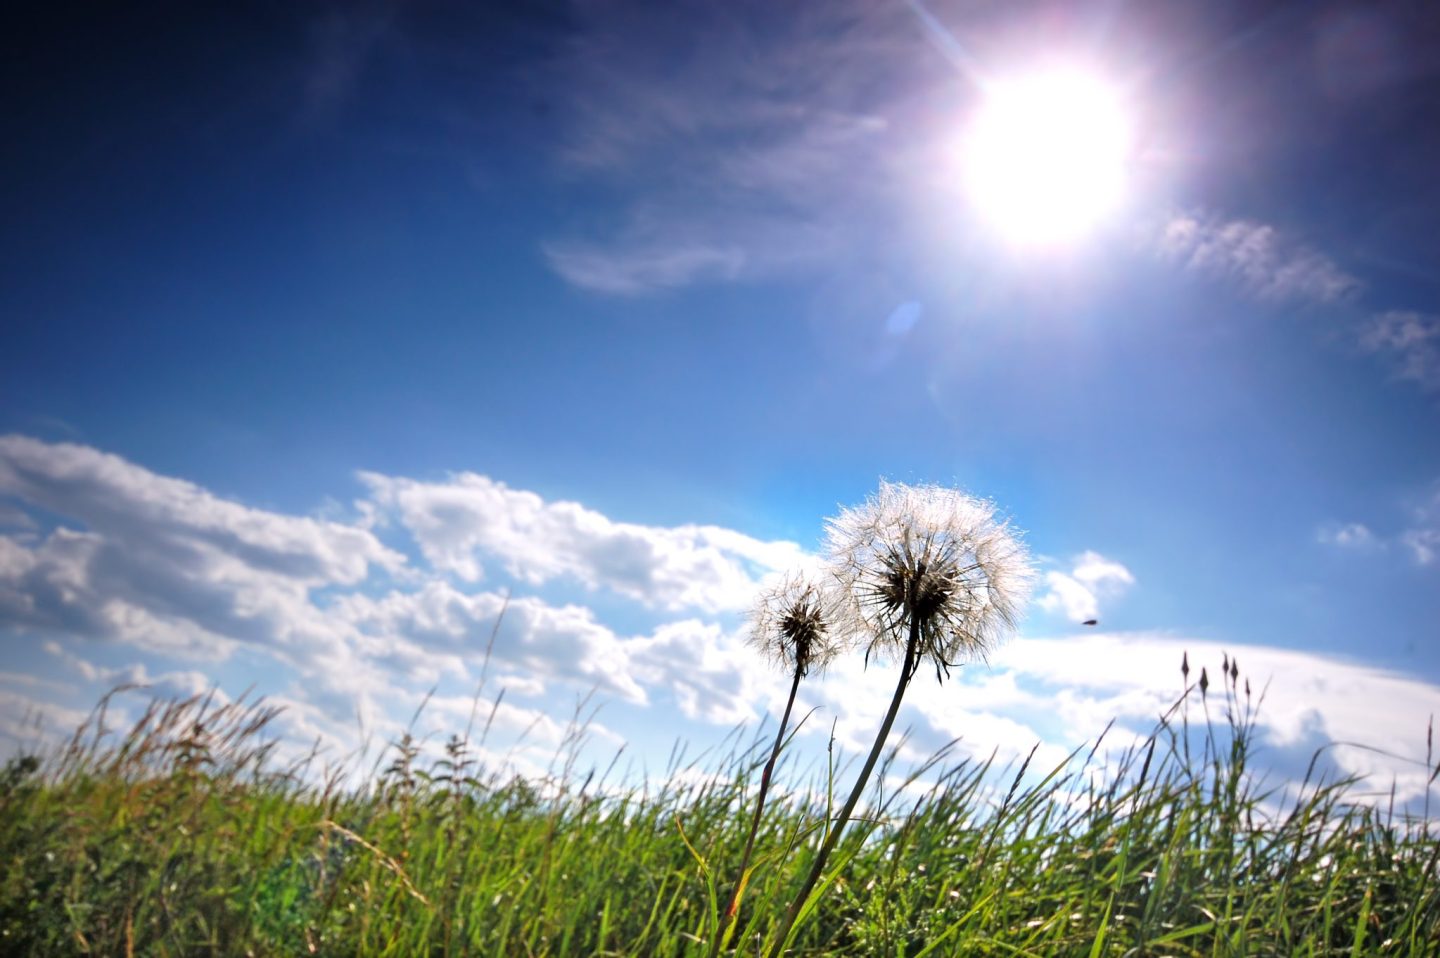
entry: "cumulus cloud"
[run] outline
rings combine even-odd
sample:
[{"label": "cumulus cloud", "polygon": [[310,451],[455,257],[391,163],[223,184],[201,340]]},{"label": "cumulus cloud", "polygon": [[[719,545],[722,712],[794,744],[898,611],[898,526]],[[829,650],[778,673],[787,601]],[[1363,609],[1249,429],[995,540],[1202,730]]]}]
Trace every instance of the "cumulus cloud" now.
[{"label": "cumulus cloud", "polygon": [[770,677],[764,665],[744,644],[741,634],[724,631],[717,625],[692,619],[663,625],[652,635],[633,643],[632,656],[638,678],[653,686],[671,688],[677,705],[686,717],[718,725],[733,725],[755,719],[753,703],[760,693],[777,685]]},{"label": "cumulus cloud", "polygon": [[116,456],[70,442],[54,444],[16,435],[0,437],[0,491],[29,505],[76,520],[96,534],[143,541],[146,548],[168,557],[193,558],[206,547],[227,553],[257,569],[274,572],[310,584],[352,584],[364,578],[372,565],[395,567],[404,559],[379,543],[371,533],[344,524],[257,510],[216,496],[189,482],[159,475]]},{"label": "cumulus cloud", "polygon": [[548,502],[537,495],[473,473],[459,473],[440,483],[361,473],[378,507],[397,516],[433,567],[471,583],[483,577],[482,554],[496,557],[509,574],[534,586],[563,576],[592,589],[602,587],[651,607],[672,610],[694,608],[709,611],[742,609],[752,600],[758,580],[767,572],[792,566],[804,553],[795,543],[762,541],[722,527],[695,525],[663,527],[618,522],[574,502]]},{"label": "cumulus cloud", "polygon": [[435,581],[414,592],[392,592],[379,599],[352,595],[337,603],[335,613],[378,642],[411,640],[427,655],[459,654],[474,662],[487,655],[497,683],[530,695],[544,695],[550,682],[561,681],[641,706],[653,703],[656,690],[662,690],[688,719],[728,726],[753,718],[756,692],[768,686],[762,664],[746,650],[739,634],[695,618],[662,624],[648,635],[623,637],[597,621],[592,610],[579,605],[552,606],[530,596],[509,600],[499,593],[464,593],[447,582]]},{"label": "cumulus cloud", "polygon": [[[745,603],[762,573],[808,560],[794,544],[763,542],[717,526],[654,527],[622,523],[573,503],[551,502],[469,473],[438,484],[368,475],[370,526],[258,511],[89,448],[9,438],[0,442],[0,495],[33,522],[0,530],[0,626],[9,641],[34,633],[64,682],[0,680],[0,732],[14,739],[36,730],[25,718],[49,700],[69,701],[115,683],[144,684],[164,694],[188,695],[208,689],[206,670],[89,659],[81,644],[95,638],[186,656],[227,653],[270,683],[260,691],[287,710],[277,727],[293,742],[321,741],[352,755],[358,733],[393,738],[428,689],[444,685],[421,734],[460,731],[471,707],[495,712],[495,731],[528,742],[524,754],[486,753],[522,769],[543,770],[542,755],[569,741],[557,704],[592,691],[624,708],[658,708],[683,720],[727,726],[754,720],[757,706],[779,712],[786,685],[744,646],[741,632],[694,614],[631,635],[619,633],[583,606],[467,588],[492,557],[523,583],[568,579],[665,609],[732,610]],[[1015,758],[1041,742],[1036,762],[1052,764],[1118,717],[1113,742],[1144,733],[1177,693],[1180,651],[1218,673],[1219,645],[1167,636],[1086,634],[1066,640],[1019,640],[996,653],[991,668],[965,667],[946,685],[917,680],[900,723],[913,731],[903,758],[917,758],[961,735],[965,754]],[[1440,705],[1440,692],[1430,684],[1330,658],[1280,648],[1236,648],[1257,691],[1272,676],[1259,728],[1280,775],[1300,775],[1314,748],[1349,740],[1403,749]],[[852,656],[823,679],[803,684],[797,715],[819,705],[835,723],[813,722],[806,737],[833,727],[839,746],[853,754],[866,747],[893,688],[893,673]],[[1080,619],[1136,582],[1126,565],[1087,551],[1050,575],[1042,606]],[[1352,747],[1331,747],[1338,771],[1395,779],[1401,800],[1423,794],[1426,782],[1411,764]],[[1411,529],[1398,537],[1420,561],[1434,561],[1439,496],[1416,510]],[[432,568],[410,567],[376,535],[392,517],[409,530]],[[1358,526],[1335,529],[1337,545],[1362,541]],[[459,694],[486,673],[481,704]],[[66,721],[83,717],[62,705],[50,710]],[[593,733],[618,743],[614,733],[597,724]]]},{"label": "cumulus cloud", "polygon": [[[547,697],[558,682],[645,707],[658,689],[696,721],[730,723],[751,715],[758,680],[735,634],[695,618],[661,625],[647,635],[620,636],[584,606],[459,588],[446,572],[466,583],[482,577],[479,555],[494,557],[518,580],[535,584],[562,577],[589,588],[603,587],[654,608],[732,610],[748,604],[760,576],[806,558],[797,545],[759,540],[716,526],[653,527],[618,522],[574,503],[552,502],[470,473],[439,484],[370,475],[360,524],[284,515],[251,508],[88,447],[9,437],[0,440],[0,493],[23,519],[0,536],[0,628],[49,637],[45,648],[67,671],[92,685],[141,684],[188,696],[206,685],[204,674],[194,670],[155,672],[140,664],[102,668],[55,640],[104,639],[179,658],[214,662],[243,653],[251,662],[271,663],[296,680],[289,699],[305,703],[306,730],[359,713],[366,722],[382,722],[396,682],[413,688],[471,679],[489,668],[493,685],[520,696]],[[431,568],[414,568],[377,538],[377,527],[393,516],[412,533]]]},{"label": "cumulus cloud", "polygon": [[1234,282],[1248,295],[1267,302],[1329,303],[1343,300],[1360,290],[1361,282],[1323,254],[1308,247],[1267,224],[1241,219],[1228,220],[1191,214],[1174,215],[1161,229],[1157,244],[1161,255],[1188,269]]},{"label": "cumulus cloud", "polygon": [[1135,582],[1133,574],[1123,565],[1092,551],[1087,551],[1076,558],[1070,573],[1052,570],[1046,572],[1044,578],[1048,590],[1037,601],[1040,607],[1046,611],[1063,613],[1070,620],[1078,622],[1098,618],[1100,611],[1100,599],[1117,597]]},{"label": "cumulus cloud", "polygon": [[1440,317],[1411,311],[1389,311],[1372,316],[1360,329],[1358,338],[1362,348],[1383,357],[1392,368],[1395,378],[1414,382],[1427,391],[1440,390]]},{"label": "cumulus cloud", "polygon": [[35,630],[97,638],[117,638],[208,658],[225,656],[232,641],[263,642],[299,648],[322,643],[337,651],[339,642],[309,598],[317,588],[358,584],[375,568],[397,569],[404,560],[369,532],[349,525],[258,510],[221,498],[187,481],[161,476],[114,456],[82,445],[46,443],[20,436],[0,437],[0,494],[59,518],[60,524],[42,537],[0,537],[0,619]]},{"label": "cumulus cloud", "polygon": [[590,610],[579,605],[551,606],[530,596],[507,601],[503,593],[464,593],[444,581],[434,581],[413,592],[393,591],[377,599],[355,594],[336,601],[335,614],[356,629],[369,651],[383,662],[412,655],[422,660],[450,656],[477,663],[488,653],[496,667],[517,672],[519,678],[528,678],[534,691],[543,692],[545,681],[564,680],[596,688],[639,705],[648,702],[645,690],[634,680],[626,641],[598,622]]}]

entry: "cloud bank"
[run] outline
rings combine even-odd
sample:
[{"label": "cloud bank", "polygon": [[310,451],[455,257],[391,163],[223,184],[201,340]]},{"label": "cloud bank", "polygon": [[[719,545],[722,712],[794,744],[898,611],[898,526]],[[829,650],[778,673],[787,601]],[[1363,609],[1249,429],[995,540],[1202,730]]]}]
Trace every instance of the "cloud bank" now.
[{"label": "cloud bank", "polygon": [[[424,720],[436,735],[459,730],[458,717],[477,709],[531,750],[492,753],[522,769],[543,769],[543,753],[564,739],[566,718],[577,699],[593,693],[621,712],[591,732],[613,745],[657,727],[694,734],[779,713],[786,687],[745,644],[740,611],[768,572],[808,558],[795,543],[761,541],[734,530],[702,525],[663,527],[618,521],[575,502],[555,502],[471,472],[430,481],[363,473],[366,491],[352,522],[289,515],[250,507],[87,446],[0,436],[0,501],[23,520],[0,526],[0,636],[13,655],[32,647],[59,677],[0,672],[0,732],[19,742],[36,730],[25,718],[42,707],[61,723],[74,722],[96,695],[115,683],[145,684],[164,694],[192,695],[215,681],[235,692],[261,676],[260,693],[286,708],[285,734],[350,749],[360,735],[396,735],[432,688],[436,712]],[[1266,689],[1259,730],[1276,776],[1295,778],[1322,745],[1338,774],[1364,774],[1405,801],[1424,795],[1423,740],[1427,719],[1440,710],[1440,689],[1430,683],[1295,649],[1236,647],[1159,633],[1110,634],[1086,630],[1067,636],[1021,639],[998,651],[989,667],[966,667],[946,686],[917,680],[901,720],[912,728],[908,757],[918,757],[958,735],[973,755],[1021,756],[1040,742],[1039,761],[1056,761],[1116,720],[1112,743],[1143,734],[1177,696],[1179,656],[1217,670],[1222,652],[1238,655],[1257,696]],[[893,689],[893,675],[856,657],[840,661],[826,679],[802,685],[800,709],[823,708],[842,750],[864,749]],[[1090,550],[1048,574],[1037,608],[1078,620],[1092,617],[1138,583],[1125,565]],[[586,602],[599,591],[656,621],[638,632],[616,629]],[[1433,523],[1403,540],[1420,557],[1434,554]],[[1347,741],[1374,743],[1399,757],[1334,744]],[[537,585],[572,596],[559,602],[526,591]],[[817,720],[805,737],[816,743],[830,724]],[[1353,544],[1361,533],[1344,526],[1335,535]],[[485,675],[482,697],[470,693]]]}]

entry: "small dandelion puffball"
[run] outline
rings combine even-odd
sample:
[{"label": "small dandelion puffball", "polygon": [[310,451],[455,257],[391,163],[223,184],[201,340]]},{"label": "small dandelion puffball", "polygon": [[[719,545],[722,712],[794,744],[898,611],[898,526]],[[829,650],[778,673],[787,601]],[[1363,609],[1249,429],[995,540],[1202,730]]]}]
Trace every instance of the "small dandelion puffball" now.
[{"label": "small dandelion puffball", "polygon": [[772,587],[762,592],[750,614],[750,642],[769,659],[788,673],[804,676],[813,669],[822,670],[840,651],[834,628],[840,605],[834,589],[825,587],[819,578],[811,574],[795,572],[789,574]]},{"label": "small dandelion puffball", "polygon": [[982,659],[1015,630],[1017,616],[1026,603],[1034,573],[1025,546],[997,516],[993,504],[944,487],[882,482],[879,491],[858,508],[846,509],[827,524],[827,550],[830,566],[846,600],[847,612],[873,638],[869,650],[903,662],[912,622],[918,627],[918,642],[911,672],[928,658],[940,674],[963,660]]}]

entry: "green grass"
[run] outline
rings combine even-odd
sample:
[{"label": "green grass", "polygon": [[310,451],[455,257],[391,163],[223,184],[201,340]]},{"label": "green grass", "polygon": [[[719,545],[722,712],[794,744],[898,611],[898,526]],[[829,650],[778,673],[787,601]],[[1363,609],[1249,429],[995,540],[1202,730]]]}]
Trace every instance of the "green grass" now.
[{"label": "green grass", "polygon": [[[409,738],[394,745],[374,780],[351,788],[311,767],[280,768],[270,760],[265,706],[193,700],[157,703],[128,735],[98,735],[99,715],[64,750],[9,762],[0,780],[0,953],[18,955],[704,955],[745,844],[749,806],[768,747],[764,734],[730,752],[630,791],[561,757],[562,772],[547,784],[500,778],[472,765],[465,740],[453,739],[441,760],[426,763]],[[1269,956],[1440,955],[1440,844],[1428,826],[1352,800],[1354,782],[1311,781],[1302,798],[1281,801],[1249,773],[1254,714],[1232,680],[1206,703],[1193,689],[1122,762],[1100,762],[1095,748],[1052,770],[976,763],[946,748],[898,784],[893,750],[868,815],[853,823],[790,943],[794,954],[884,955]],[[754,955],[780,918],[824,833],[828,800],[849,785],[843,769],[822,769],[809,790],[783,759],[756,841],[757,861],[727,953]]]}]

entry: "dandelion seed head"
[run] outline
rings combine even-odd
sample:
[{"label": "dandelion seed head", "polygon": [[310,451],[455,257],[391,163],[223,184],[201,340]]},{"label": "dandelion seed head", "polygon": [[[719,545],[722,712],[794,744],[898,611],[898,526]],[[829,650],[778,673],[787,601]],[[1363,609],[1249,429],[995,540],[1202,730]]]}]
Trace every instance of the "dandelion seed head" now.
[{"label": "dandelion seed head", "polygon": [[779,667],[791,675],[797,672],[802,676],[824,669],[844,647],[837,626],[840,608],[836,591],[815,574],[807,572],[792,572],[761,593],[750,614],[750,643]]},{"label": "dandelion seed head", "polygon": [[1027,598],[1034,573],[1024,544],[996,514],[994,504],[939,485],[914,486],[882,481],[879,491],[858,507],[845,509],[827,525],[827,556],[844,601],[843,618],[872,639],[867,654],[903,659],[912,620],[919,626],[918,660],[930,660],[940,677],[958,662],[983,658],[1013,632]]}]

